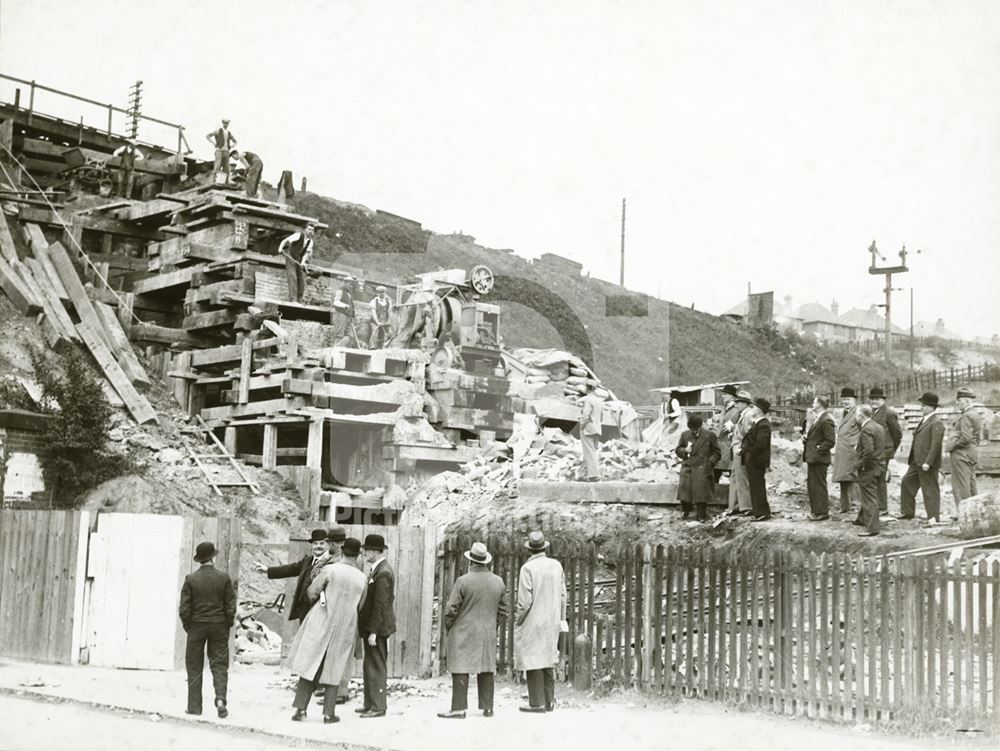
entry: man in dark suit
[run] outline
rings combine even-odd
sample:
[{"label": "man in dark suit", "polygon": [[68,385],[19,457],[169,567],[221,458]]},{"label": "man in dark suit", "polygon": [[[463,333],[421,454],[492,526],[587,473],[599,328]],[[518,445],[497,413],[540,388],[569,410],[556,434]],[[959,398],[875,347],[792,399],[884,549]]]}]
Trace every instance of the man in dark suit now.
[{"label": "man in dark suit", "polygon": [[754,402],[752,417],[753,424],[742,440],[740,458],[747,476],[750,488],[753,518],[753,522],[762,522],[771,519],[771,511],[767,497],[765,474],[770,464],[771,440],[771,427],[767,415],[770,409],[770,402],[763,398],[756,398]]},{"label": "man in dark suit", "polygon": [[885,468],[886,438],[884,429],[872,417],[873,411],[871,405],[859,405],[856,416],[861,428],[859,435],[857,450],[858,462],[858,481],[862,497],[861,509],[855,524],[866,528],[858,535],[864,537],[877,536],[879,532],[879,505],[878,486],[879,478],[885,478]]},{"label": "man in dark suit", "polygon": [[[289,621],[303,620],[313,603],[306,592],[315,575],[327,564],[332,562],[327,530],[317,529],[312,531],[310,540],[313,553],[296,562],[284,565],[268,567],[260,563],[256,563],[257,570],[267,575],[268,579],[281,579],[298,577],[292,604],[289,611]],[[342,528],[336,528],[329,533],[331,534],[337,529],[343,532]]]},{"label": "man in dark suit", "polygon": [[942,459],[942,447],[945,430],[936,412],[939,401],[937,394],[926,392],[920,399],[923,416],[913,435],[912,445],[908,457],[908,468],[902,479],[901,486],[901,512],[900,519],[913,519],[915,514],[915,501],[917,489],[922,492],[924,506],[929,521],[935,522],[939,521],[940,509],[940,490],[938,476]]},{"label": "man in dark suit", "polygon": [[359,615],[359,630],[364,642],[363,674],[364,680],[364,704],[357,711],[362,718],[384,717],[386,712],[386,689],[387,679],[388,637],[395,632],[396,626],[394,611],[394,574],[385,558],[385,540],[380,534],[368,534],[364,542],[365,557],[371,566],[367,594]]},{"label": "man in dark suit", "polygon": [[[882,427],[885,433],[885,453],[884,460],[886,468],[888,468],[888,462],[893,459],[901,443],[902,434],[897,415],[886,403],[886,395],[880,387],[872,387],[869,392],[869,402],[873,410],[872,419]],[[879,511],[885,513],[888,509],[887,478],[887,472],[883,472],[879,478],[878,485]]]},{"label": "man in dark suit", "polygon": [[684,519],[688,519],[693,507],[696,511],[698,521],[707,521],[707,504],[714,499],[714,491],[715,481],[713,471],[721,456],[721,452],[716,435],[710,430],[702,429],[703,421],[701,415],[693,414],[688,418],[688,429],[683,432],[675,452],[682,460],[678,490],[678,499],[680,500]]},{"label": "man in dark suit", "polygon": [[829,497],[827,477],[829,467],[831,463],[831,451],[836,441],[836,428],[833,417],[829,412],[830,399],[821,395],[814,399],[812,407],[813,420],[804,437],[804,445],[803,458],[807,466],[807,493],[809,498],[811,515],[807,518],[811,521],[823,521],[829,519]]},{"label": "man in dark suit", "polygon": [[202,686],[206,648],[215,694],[215,704],[219,718],[228,717],[227,695],[229,651],[228,647],[229,631],[233,624],[236,611],[236,600],[234,587],[231,578],[211,565],[217,551],[211,541],[197,544],[194,560],[202,565],[197,571],[185,577],[180,596],[179,616],[187,636],[185,659],[188,683],[187,714],[198,715],[202,714]]}]

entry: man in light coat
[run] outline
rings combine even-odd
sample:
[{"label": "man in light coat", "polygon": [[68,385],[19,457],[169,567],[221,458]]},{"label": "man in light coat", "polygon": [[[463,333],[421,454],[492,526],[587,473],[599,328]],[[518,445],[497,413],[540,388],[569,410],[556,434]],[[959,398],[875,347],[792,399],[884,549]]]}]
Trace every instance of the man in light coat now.
[{"label": "man in light coat", "polygon": [[714,429],[720,450],[720,459],[713,470],[715,482],[718,483],[724,473],[732,471],[732,433],[744,406],[735,400],[739,390],[733,385],[725,385],[722,390],[723,412],[717,419]]},{"label": "man in light coat", "polygon": [[975,470],[978,460],[978,444],[981,428],[980,416],[972,405],[975,398],[974,392],[965,386],[957,391],[957,403],[961,413],[952,428],[945,444],[945,449],[950,452],[951,478],[954,499],[957,510],[962,500],[977,494]]},{"label": "man in light coat", "polygon": [[526,673],[529,698],[529,705],[518,708],[523,712],[542,713],[554,710],[555,696],[555,678],[554,669],[559,660],[558,642],[560,633],[568,630],[566,623],[567,598],[564,571],[559,562],[546,556],[549,544],[539,530],[530,533],[525,546],[532,555],[520,568],[515,616],[514,643],[515,669]]},{"label": "man in light coat", "polygon": [[446,634],[446,653],[447,666],[452,675],[452,699],[450,711],[438,713],[438,718],[465,719],[468,703],[469,675],[474,672],[477,676],[478,705],[485,717],[493,717],[494,693],[494,675],[496,670],[497,628],[507,618],[506,587],[502,579],[487,569],[493,557],[482,542],[476,542],[463,554],[469,562],[469,572],[456,580],[449,597],[443,617]]},{"label": "man in light coat", "polygon": [[603,400],[596,396],[594,387],[592,383],[587,387],[588,391],[581,401],[582,409],[579,424],[584,477],[584,482],[594,482],[600,479],[600,468],[598,458],[598,453],[602,431]]},{"label": "man in light coat", "polygon": [[[869,392],[869,402],[873,411],[872,419],[882,427],[885,434],[885,452],[884,461],[886,468],[895,455],[901,443],[902,433],[896,412],[887,405],[884,390],[879,387],[872,387]],[[887,477],[888,468],[879,478],[878,483],[879,508],[882,513],[887,512],[888,508]]]},{"label": "man in light coat", "polygon": [[358,629],[358,616],[366,595],[367,578],[355,565],[341,557],[339,543],[330,543],[337,562],[326,564],[309,586],[308,593],[318,601],[306,616],[291,645],[286,664],[290,671],[299,677],[295,693],[293,721],[305,720],[308,703],[317,686],[324,686],[324,723],[335,723],[340,721],[335,712],[339,684],[354,652],[355,639]]},{"label": "man in light coat", "polygon": [[829,500],[827,474],[831,461],[831,451],[836,441],[836,431],[833,419],[828,410],[830,402],[827,397],[819,396],[813,400],[813,420],[804,437],[804,447],[803,458],[807,466],[807,493],[809,498],[811,514],[808,518],[812,521],[823,521],[829,519]]},{"label": "man in light coat", "polygon": [[730,514],[747,515],[752,514],[752,503],[748,479],[741,459],[742,445],[743,438],[753,425],[752,395],[744,390],[739,390],[734,402],[739,409],[737,418],[731,429],[732,461],[729,491],[728,510]]},{"label": "man in light coat", "polygon": [[921,396],[920,401],[923,417],[914,432],[908,459],[908,468],[901,481],[901,514],[899,518],[903,520],[913,519],[915,515],[915,499],[917,490],[921,490],[928,521],[935,522],[939,521],[940,511],[940,489],[938,477],[942,459],[942,452],[945,429],[936,412],[939,402],[938,396],[930,391]]},{"label": "man in light coat", "polygon": [[841,401],[844,411],[837,428],[836,445],[833,459],[832,480],[840,484],[840,512],[848,512],[855,506],[860,507],[860,492],[857,482],[857,458],[856,449],[861,427],[856,417],[857,394],[854,388],[846,387],[841,390]]}]

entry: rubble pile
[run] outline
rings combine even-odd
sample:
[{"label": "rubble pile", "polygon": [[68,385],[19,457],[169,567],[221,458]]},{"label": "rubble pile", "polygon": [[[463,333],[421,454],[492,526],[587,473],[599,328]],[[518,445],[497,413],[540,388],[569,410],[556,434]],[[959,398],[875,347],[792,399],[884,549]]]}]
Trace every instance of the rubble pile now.
[{"label": "rubble pile", "polygon": [[246,663],[255,663],[276,664],[280,662],[282,642],[281,636],[254,617],[261,604],[254,602],[241,602],[237,614],[238,624],[235,637],[235,651],[237,660]]}]

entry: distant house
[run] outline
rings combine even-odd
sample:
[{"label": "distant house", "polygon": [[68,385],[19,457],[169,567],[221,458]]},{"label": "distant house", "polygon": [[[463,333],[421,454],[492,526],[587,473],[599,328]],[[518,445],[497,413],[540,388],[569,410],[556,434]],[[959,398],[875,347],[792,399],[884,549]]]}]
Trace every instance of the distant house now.
[{"label": "distant house", "polygon": [[[791,295],[785,295],[782,303],[775,302],[774,308],[773,321],[781,330],[789,330],[802,333],[803,321],[799,309],[793,305],[793,299]],[[722,316],[734,320],[740,321],[744,319],[748,310],[748,303],[745,299],[723,313]]]},{"label": "distant house", "polygon": [[934,322],[924,321],[918,321],[914,323],[914,335],[917,337],[936,337],[951,340],[963,340],[962,336],[946,328],[944,320],[941,317]]},{"label": "distant house", "polygon": [[803,321],[803,333],[817,339],[829,342],[851,342],[854,335],[854,328],[840,321],[838,302],[833,300],[829,309],[818,303],[810,303],[802,306],[799,311]]},{"label": "distant house", "polygon": [[579,276],[583,268],[582,264],[571,259],[552,253],[542,253],[538,260],[538,265],[572,276]]},{"label": "distant house", "polygon": [[[883,339],[885,330],[885,317],[878,314],[876,305],[872,305],[867,309],[853,308],[839,317],[841,323],[854,329],[851,341],[869,341]],[[909,335],[907,331],[893,324],[891,329],[894,339]]]}]

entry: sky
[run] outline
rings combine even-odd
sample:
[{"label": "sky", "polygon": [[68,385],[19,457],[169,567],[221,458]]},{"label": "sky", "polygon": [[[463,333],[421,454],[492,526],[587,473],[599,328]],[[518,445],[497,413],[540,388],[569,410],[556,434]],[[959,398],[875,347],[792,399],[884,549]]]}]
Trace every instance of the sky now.
[{"label": "sky", "polygon": [[[627,198],[625,280],[629,288],[718,314],[741,300],[750,288],[848,309],[882,302],[882,278],[867,274],[872,239],[890,264],[905,243],[912,271],[895,279],[894,323],[907,327],[912,286],[917,320],[936,320],[967,337],[1000,333],[1000,5],[992,0],[672,0],[619,2],[584,0],[387,2],[383,0],[194,1],[0,0],[0,72],[124,106],[134,80],[144,81],[144,113],[185,125],[196,154],[212,156],[204,134],[227,115],[241,144],[264,157],[266,180],[289,168],[318,193],[407,216],[438,232],[464,231],[489,247],[510,248],[529,258],[548,251],[579,260],[593,276],[618,281],[621,199]],[[104,115],[72,104],[69,116],[101,122]],[[37,108],[61,115],[59,102],[39,94]],[[148,130],[140,136],[171,144],[171,136]]]}]

